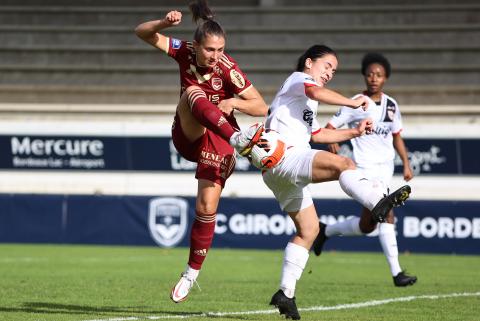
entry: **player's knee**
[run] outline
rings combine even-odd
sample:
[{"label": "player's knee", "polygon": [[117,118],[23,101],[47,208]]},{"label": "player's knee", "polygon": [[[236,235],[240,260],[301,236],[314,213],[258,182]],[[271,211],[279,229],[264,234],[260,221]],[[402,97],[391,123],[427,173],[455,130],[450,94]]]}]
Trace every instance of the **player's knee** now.
[{"label": "player's knee", "polygon": [[356,169],[356,166],[352,159],[345,157],[341,157],[340,161],[337,162],[337,172],[338,176],[344,171],[348,170],[352,170]]},{"label": "player's knee", "polygon": [[200,87],[193,85],[188,87],[187,87],[182,97],[181,101],[186,101],[190,107],[191,108],[192,108],[196,101],[200,98],[207,98],[207,97],[204,91]]},{"label": "player's knee", "polygon": [[195,85],[190,85],[192,86],[187,87],[184,93],[185,94],[188,96],[190,94],[194,91],[198,91],[198,90],[203,92],[203,91],[200,87]]},{"label": "player's knee", "polygon": [[217,204],[215,204],[211,202],[205,202],[199,201],[201,202],[197,202],[196,207],[196,212],[200,215],[211,215],[211,213],[215,213],[217,209]]}]

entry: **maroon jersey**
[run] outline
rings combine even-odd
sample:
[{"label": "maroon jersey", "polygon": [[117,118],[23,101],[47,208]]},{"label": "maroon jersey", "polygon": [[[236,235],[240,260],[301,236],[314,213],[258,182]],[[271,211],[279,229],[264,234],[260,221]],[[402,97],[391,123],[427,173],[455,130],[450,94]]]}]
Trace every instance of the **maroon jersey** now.
[{"label": "maroon jersey", "polygon": [[[217,106],[221,100],[232,98],[235,94],[239,95],[252,86],[251,82],[247,79],[245,74],[239,68],[235,60],[225,53],[214,68],[206,67],[199,67],[196,61],[196,54],[192,42],[184,41],[173,38],[169,38],[169,44],[167,54],[176,60],[179,66],[181,90],[181,95],[190,85],[195,85],[201,88],[205,93],[210,101]],[[236,128],[238,127],[233,115],[225,115],[228,121]]]},{"label": "maroon jersey", "polygon": [[[205,93],[210,102],[216,105],[221,101],[243,93],[252,86],[251,82],[247,79],[245,75],[238,67],[237,63],[225,53],[214,68],[199,67],[196,61],[196,55],[192,43],[168,37],[168,47],[167,54],[176,60],[180,69],[181,95],[190,86],[194,85],[200,87]],[[185,136],[176,115],[175,126],[172,127],[172,140],[178,152],[186,159],[197,163],[196,178],[209,180],[224,186],[226,181],[233,171],[235,164],[234,150],[224,139],[207,129],[205,134],[195,142],[190,142]],[[233,128],[240,129],[232,113],[231,115],[223,114]]]}]

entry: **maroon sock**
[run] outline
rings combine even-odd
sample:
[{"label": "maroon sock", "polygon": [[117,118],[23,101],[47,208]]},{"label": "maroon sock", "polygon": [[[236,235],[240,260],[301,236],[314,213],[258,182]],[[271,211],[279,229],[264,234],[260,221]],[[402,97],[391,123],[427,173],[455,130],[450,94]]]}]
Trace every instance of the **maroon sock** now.
[{"label": "maroon sock", "polygon": [[204,215],[200,215],[199,215],[198,211],[191,231],[190,248],[190,252],[188,264],[192,269],[200,270],[203,263],[205,259],[212,242],[214,234],[215,226],[215,220],[216,214]]},{"label": "maroon sock", "polygon": [[228,142],[230,138],[235,132],[235,130],[228,122],[221,111],[219,110],[217,106],[210,102],[206,97],[205,93],[200,90],[192,90],[188,96],[188,100],[192,113],[199,123],[223,138]]}]

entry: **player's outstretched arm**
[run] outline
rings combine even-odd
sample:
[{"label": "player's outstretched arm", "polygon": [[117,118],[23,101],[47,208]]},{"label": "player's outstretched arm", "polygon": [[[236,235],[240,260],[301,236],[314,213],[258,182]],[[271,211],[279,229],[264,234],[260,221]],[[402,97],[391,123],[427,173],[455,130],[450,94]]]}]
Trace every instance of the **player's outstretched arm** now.
[{"label": "player's outstretched arm", "polygon": [[312,135],[311,141],[315,143],[319,143],[328,144],[336,143],[344,141],[367,134],[371,132],[373,127],[372,119],[368,118],[361,121],[357,127],[358,128],[340,129],[334,129],[324,128],[319,132],[313,136]]},{"label": "player's outstretched arm", "polygon": [[345,106],[353,108],[357,108],[362,107],[365,111],[368,107],[368,99],[362,95],[353,99],[348,98],[332,90],[322,87],[316,86],[306,87],[305,91],[306,95],[311,99],[327,104],[332,105]]},{"label": "player's outstretched arm", "polygon": [[181,22],[182,16],[181,12],[177,11],[171,11],[166,14],[164,19],[145,22],[139,25],[135,28],[135,32],[138,37],[155,47],[165,51],[168,49],[167,37],[166,37],[158,32],[169,27],[179,25]]}]

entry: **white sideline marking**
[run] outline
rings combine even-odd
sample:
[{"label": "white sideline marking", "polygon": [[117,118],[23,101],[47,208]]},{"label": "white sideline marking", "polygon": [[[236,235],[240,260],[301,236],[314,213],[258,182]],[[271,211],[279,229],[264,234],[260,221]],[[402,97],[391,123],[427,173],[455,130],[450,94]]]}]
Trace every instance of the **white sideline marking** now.
[{"label": "white sideline marking", "polygon": [[[306,308],[299,308],[298,311],[326,311],[335,310],[354,309],[382,305],[397,302],[405,302],[422,299],[428,299],[432,300],[456,297],[480,296],[480,292],[475,292],[471,293],[457,293],[433,295],[425,295],[401,297],[381,300],[375,300],[357,303],[334,305],[336,306],[317,306]],[[213,316],[220,317],[224,316],[241,315],[266,314],[274,314],[278,313],[278,309],[271,309],[267,310],[244,311],[232,312],[208,312],[195,314],[173,315],[150,316],[142,317],[129,317],[105,319],[83,320],[84,321],[132,321],[151,320],[174,319],[184,319],[194,317],[209,317]]]}]

